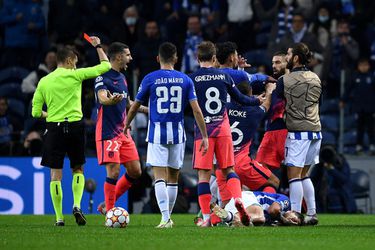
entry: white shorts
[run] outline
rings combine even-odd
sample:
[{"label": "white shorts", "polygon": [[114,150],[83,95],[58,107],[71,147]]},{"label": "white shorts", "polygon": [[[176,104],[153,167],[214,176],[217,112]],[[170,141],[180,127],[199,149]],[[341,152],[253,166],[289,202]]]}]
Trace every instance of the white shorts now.
[{"label": "white shorts", "polygon": [[[245,209],[250,206],[254,205],[259,206],[261,206],[252,191],[242,191],[242,199]],[[235,206],[234,200],[233,197],[225,207],[224,209],[227,211],[231,212],[233,215],[237,213],[238,212]]]},{"label": "white shorts", "polygon": [[184,159],[185,147],[185,143],[175,144],[160,144],[148,143],[147,153],[146,166],[165,167],[170,167],[176,169],[182,168]]},{"label": "white shorts", "polygon": [[306,165],[311,165],[319,163],[319,156],[321,144],[321,139],[311,139],[313,140],[305,139],[298,140],[296,139],[290,139],[288,135],[285,144],[285,159],[284,161],[286,166],[300,167],[302,168]]}]

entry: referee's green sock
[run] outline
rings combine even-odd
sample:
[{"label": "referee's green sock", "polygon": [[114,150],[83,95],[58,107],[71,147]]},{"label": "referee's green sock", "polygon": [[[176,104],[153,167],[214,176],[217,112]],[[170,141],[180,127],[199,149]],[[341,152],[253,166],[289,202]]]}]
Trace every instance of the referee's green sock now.
[{"label": "referee's green sock", "polygon": [[62,204],[63,194],[61,185],[61,181],[51,181],[50,184],[50,193],[56,216],[56,221],[60,221],[64,220],[63,214],[62,211]]},{"label": "referee's green sock", "polygon": [[83,174],[81,173],[75,173],[73,174],[72,187],[73,195],[74,199],[74,203],[73,207],[77,207],[80,208],[81,206],[81,201],[83,193],[85,181],[85,178]]}]

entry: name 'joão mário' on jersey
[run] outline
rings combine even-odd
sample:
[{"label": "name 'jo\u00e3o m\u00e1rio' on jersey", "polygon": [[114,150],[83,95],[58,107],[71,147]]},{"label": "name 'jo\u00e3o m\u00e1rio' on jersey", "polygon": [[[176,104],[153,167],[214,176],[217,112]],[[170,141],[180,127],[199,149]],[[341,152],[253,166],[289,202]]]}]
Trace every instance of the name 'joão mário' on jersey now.
[{"label": "name 'jo\u00e3o m\u00e1rio' on jersey", "polygon": [[186,74],[173,70],[160,69],[145,76],[141,83],[135,100],[141,103],[149,102],[149,120],[147,138],[146,140],[151,143],[160,144],[177,144],[185,142],[186,138],[184,127],[184,109],[189,102],[197,99],[192,81]]},{"label": "name 'jo\u00e3o m\u00e1rio' on jersey", "polygon": [[[125,126],[126,118],[126,108],[128,92],[127,83],[124,75],[112,69],[101,76],[97,77],[95,81],[96,104],[98,113],[96,129],[96,140],[109,140],[119,135],[123,132]],[[124,97],[122,101],[116,105],[103,105],[99,102],[97,97],[98,91],[103,89],[109,91],[112,95],[117,94],[122,94]],[[122,116],[117,115],[122,113]]]}]

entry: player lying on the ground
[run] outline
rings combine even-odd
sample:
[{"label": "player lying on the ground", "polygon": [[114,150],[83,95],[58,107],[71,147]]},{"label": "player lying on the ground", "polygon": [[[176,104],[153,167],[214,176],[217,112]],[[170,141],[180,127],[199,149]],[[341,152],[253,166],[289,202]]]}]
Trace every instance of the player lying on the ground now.
[{"label": "player lying on the ground", "polygon": [[261,192],[255,191],[254,194],[257,200],[263,209],[266,220],[266,225],[274,225],[279,223],[289,225],[301,225],[303,221],[303,217],[301,214],[294,211],[290,211],[290,201],[288,197],[282,194],[276,193],[271,193]]},{"label": "player lying on the ground", "polygon": [[[303,225],[304,218],[302,214],[294,211],[290,211],[290,201],[285,195],[279,194],[272,194],[261,192],[242,191],[242,196],[244,205],[247,212],[251,217],[251,221],[254,226],[260,226],[266,223],[268,225]],[[220,218],[223,222],[237,226],[241,226],[241,211],[237,210],[232,199],[225,207],[224,209],[216,204],[212,206],[213,213]]]}]

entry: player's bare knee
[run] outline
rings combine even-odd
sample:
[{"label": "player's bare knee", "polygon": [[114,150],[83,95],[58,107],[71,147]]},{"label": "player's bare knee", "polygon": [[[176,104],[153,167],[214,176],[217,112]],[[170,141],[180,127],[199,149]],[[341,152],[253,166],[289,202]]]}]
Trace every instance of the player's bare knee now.
[{"label": "player's bare knee", "polygon": [[117,180],[119,176],[120,170],[120,166],[118,164],[112,163],[108,163],[110,164],[106,164],[107,173],[107,177],[114,179],[116,179]]},{"label": "player's bare knee", "polygon": [[280,183],[280,181],[278,177],[272,174],[269,179],[268,181],[270,185],[271,185],[277,189],[279,187]]},{"label": "player's bare knee", "polygon": [[139,168],[135,168],[130,171],[127,170],[128,175],[134,179],[138,179],[142,174],[142,171],[140,167]]},{"label": "player's bare knee", "polygon": [[81,173],[82,175],[83,171],[83,165],[74,165],[73,167],[72,165],[71,171],[72,169],[72,173]]}]

